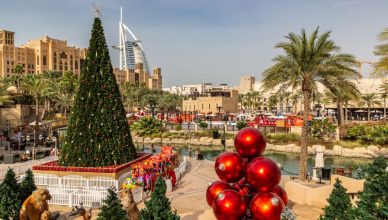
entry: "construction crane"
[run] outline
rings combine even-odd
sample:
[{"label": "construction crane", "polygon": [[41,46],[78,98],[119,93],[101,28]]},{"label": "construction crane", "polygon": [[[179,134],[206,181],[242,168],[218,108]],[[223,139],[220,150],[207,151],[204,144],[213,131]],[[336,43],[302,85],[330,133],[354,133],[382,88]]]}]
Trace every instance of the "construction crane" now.
[{"label": "construction crane", "polygon": [[372,62],[371,61],[359,60],[357,61],[359,65],[359,70],[358,71],[361,76],[362,74],[362,67],[364,63],[368,64],[372,64]]}]

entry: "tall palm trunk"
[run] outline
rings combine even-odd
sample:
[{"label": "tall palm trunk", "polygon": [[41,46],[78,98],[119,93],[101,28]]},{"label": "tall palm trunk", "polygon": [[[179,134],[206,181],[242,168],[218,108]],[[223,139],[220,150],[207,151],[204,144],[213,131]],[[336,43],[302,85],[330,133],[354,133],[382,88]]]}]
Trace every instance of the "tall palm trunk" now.
[{"label": "tall palm trunk", "polygon": [[36,110],[35,115],[35,127],[34,131],[35,129],[34,136],[34,146],[37,147],[37,141],[39,126],[39,98],[36,98],[36,107],[35,112]]},{"label": "tall palm trunk", "polygon": [[311,95],[311,91],[310,90],[307,90],[303,91],[304,104],[303,117],[303,122],[301,140],[301,151],[299,165],[299,174],[298,178],[302,181],[306,179],[307,169],[307,164],[308,148],[307,143],[308,145],[308,117],[310,110]]},{"label": "tall palm trunk", "polygon": [[370,112],[371,114],[370,109],[370,105],[368,105],[368,122],[370,122]]},{"label": "tall palm trunk", "polygon": [[344,117],[343,104],[343,100],[339,100],[338,103],[338,111],[339,109],[338,115],[339,119],[338,117],[339,133],[339,138],[342,139],[344,135],[345,131],[344,130]]},{"label": "tall palm trunk", "polygon": [[65,106],[64,111],[64,117],[66,121],[67,118],[67,108]]},{"label": "tall palm trunk", "polygon": [[345,101],[345,111],[344,116],[345,114],[344,119],[344,124],[347,124],[348,120],[348,101]]}]

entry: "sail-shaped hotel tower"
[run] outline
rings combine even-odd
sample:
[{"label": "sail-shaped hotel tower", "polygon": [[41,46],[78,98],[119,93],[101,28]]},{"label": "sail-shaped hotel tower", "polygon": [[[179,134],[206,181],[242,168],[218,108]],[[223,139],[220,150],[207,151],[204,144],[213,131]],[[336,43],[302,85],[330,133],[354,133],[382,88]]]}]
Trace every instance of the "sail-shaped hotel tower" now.
[{"label": "sail-shaped hotel tower", "polygon": [[131,69],[135,69],[135,65],[139,63],[143,63],[145,72],[150,73],[149,67],[143,47],[140,40],[136,37],[132,31],[124,24],[123,20],[122,7],[120,9],[119,36],[119,40],[120,60],[120,70]]}]

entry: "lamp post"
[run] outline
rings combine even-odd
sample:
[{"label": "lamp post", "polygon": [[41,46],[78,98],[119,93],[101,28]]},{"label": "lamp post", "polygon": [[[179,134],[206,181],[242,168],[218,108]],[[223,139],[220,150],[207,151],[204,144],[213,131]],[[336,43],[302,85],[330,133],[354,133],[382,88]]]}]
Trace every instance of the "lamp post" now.
[{"label": "lamp post", "polygon": [[157,105],[157,104],[154,98],[152,98],[149,100],[149,104],[151,111],[152,116],[154,119],[154,115],[155,113],[154,112]]},{"label": "lamp post", "polygon": [[318,103],[315,105],[315,109],[317,113],[317,117],[320,117],[320,110],[322,109],[322,105],[321,107],[320,103]]},{"label": "lamp post", "polygon": [[9,150],[9,154],[12,155],[11,142],[10,137],[11,139],[10,128],[10,124],[8,120],[6,120],[6,139],[8,143]]}]

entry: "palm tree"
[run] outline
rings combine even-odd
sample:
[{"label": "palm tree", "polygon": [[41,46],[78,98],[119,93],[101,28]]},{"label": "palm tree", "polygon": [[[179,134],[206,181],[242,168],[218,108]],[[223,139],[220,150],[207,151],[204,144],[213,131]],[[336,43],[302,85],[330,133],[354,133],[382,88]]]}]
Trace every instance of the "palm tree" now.
[{"label": "palm tree", "polygon": [[17,75],[17,90],[19,90],[20,85],[20,81],[21,75],[24,71],[22,66],[19,64],[17,65],[16,65],[14,70]]},{"label": "palm tree", "polygon": [[[1,83],[0,84],[0,106],[2,106],[7,103],[12,103],[12,101],[11,97],[8,92],[7,90],[7,86],[5,84]],[[1,110],[2,110],[0,107],[0,122],[2,122],[1,120],[2,114]]]},{"label": "palm tree", "polygon": [[56,108],[59,109],[64,116],[65,119],[67,119],[67,111],[73,106],[74,100],[74,94],[72,93],[68,93],[60,90],[55,92],[54,99],[56,103],[55,104]]},{"label": "palm tree", "polygon": [[388,97],[388,83],[385,83],[381,85],[380,88],[382,92],[381,97],[383,98],[384,102],[384,119],[386,119],[386,100]]},{"label": "palm tree", "polygon": [[[345,133],[345,129],[343,125],[347,123],[347,118],[348,104],[350,100],[350,99],[358,97],[360,92],[359,91],[357,87],[353,82],[347,81],[341,81],[339,86],[333,88],[325,93],[325,99],[328,100],[337,104],[338,114],[339,135],[341,140]],[[344,106],[345,108],[345,113],[344,110]]]},{"label": "palm tree", "polygon": [[292,95],[291,98],[291,102],[293,110],[292,110],[295,114],[297,110],[297,105],[301,97],[301,94],[300,93],[296,93]]},{"label": "palm tree", "polygon": [[26,75],[23,79],[21,85],[22,90],[31,95],[35,100],[35,128],[34,141],[34,145],[37,146],[37,134],[39,127],[38,128],[39,122],[39,103],[42,97],[42,92],[46,87],[46,81],[42,79],[40,75]]},{"label": "palm tree", "polygon": [[44,99],[44,110],[41,117],[43,119],[47,113],[50,113],[51,109],[52,100],[54,99],[56,95],[56,91],[58,88],[59,83],[58,82],[60,79],[62,74],[60,72],[52,71],[44,71],[42,75],[42,80],[46,81],[45,85],[46,85],[42,92],[42,96]]},{"label": "palm tree", "polygon": [[268,99],[268,104],[270,111],[271,111],[275,110],[277,105],[279,101],[276,95],[271,95]]},{"label": "palm tree", "polygon": [[376,76],[387,76],[388,74],[388,28],[385,28],[378,36],[379,40],[383,43],[375,47],[376,50],[374,51],[375,55],[380,56],[380,57],[379,61],[374,64],[373,63],[374,69],[373,75]]},{"label": "palm tree", "polygon": [[137,134],[138,136],[143,138],[143,146],[144,144],[144,138],[153,134],[156,134],[162,132],[163,126],[160,121],[157,120],[152,117],[148,116],[146,116],[139,120],[134,123],[131,127]]},{"label": "palm tree", "polygon": [[307,164],[308,116],[310,111],[312,94],[317,88],[317,82],[330,89],[340,81],[349,78],[359,78],[358,73],[352,68],[358,64],[352,55],[339,53],[340,48],[329,38],[331,32],[326,32],[319,36],[318,28],[307,38],[304,28],[300,35],[291,32],[286,36],[287,42],[282,42],[276,45],[276,48],[282,49],[285,54],[276,56],[273,60],[275,64],[264,72],[264,76],[263,85],[266,90],[273,88],[279,85],[282,87],[291,87],[294,89],[301,89],[303,93],[303,115],[304,121],[302,129],[301,142],[301,151],[299,167],[299,180],[305,180],[307,172]]},{"label": "palm tree", "polygon": [[370,108],[376,105],[381,105],[381,101],[379,99],[378,101],[378,96],[374,93],[368,93],[370,94],[365,94],[361,96],[361,99],[359,103],[360,106],[366,106],[368,109],[368,121],[370,121]]}]

